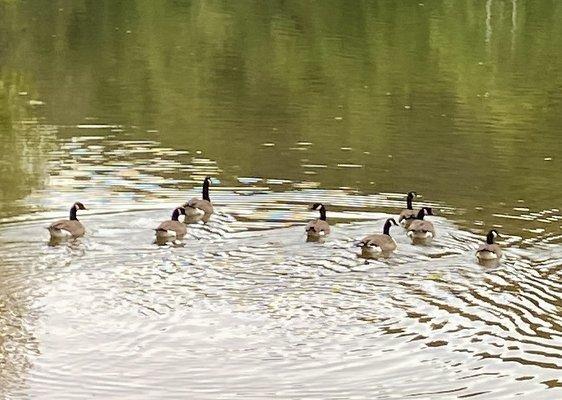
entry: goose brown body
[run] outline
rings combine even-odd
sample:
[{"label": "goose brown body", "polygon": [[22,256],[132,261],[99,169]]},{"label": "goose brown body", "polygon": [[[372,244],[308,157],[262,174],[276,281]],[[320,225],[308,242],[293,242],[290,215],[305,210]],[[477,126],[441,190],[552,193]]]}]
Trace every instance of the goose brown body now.
[{"label": "goose brown body", "polygon": [[499,260],[502,256],[502,250],[498,244],[494,243],[494,239],[499,236],[496,230],[491,230],[487,236],[487,242],[479,247],[476,253],[476,257],[480,260]]},{"label": "goose brown body", "polygon": [[185,203],[184,207],[186,207],[186,213],[192,214],[193,212],[197,212],[197,210],[201,210],[206,214],[213,214],[214,210],[213,206],[210,201],[196,198],[193,198],[186,203]]},{"label": "goose brown body", "polygon": [[364,255],[370,255],[374,253],[390,253],[394,251],[397,247],[396,243],[389,233],[390,227],[393,225],[398,225],[394,219],[390,218],[385,222],[382,234],[377,234],[369,235],[363,238],[359,244],[360,247],[362,247],[362,251]]},{"label": "goose brown body", "polygon": [[433,215],[432,209],[428,207],[423,207],[418,213],[416,219],[411,222],[407,230],[407,236],[411,239],[413,243],[428,243],[435,238],[436,234],[435,229],[432,223],[422,219],[426,215]]},{"label": "goose brown body", "polygon": [[307,233],[307,235],[312,236],[328,235],[331,230],[326,218],[326,210],[325,206],[319,203],[315,203],[311,208],[311,210],[318,210],[320,213],[320,218],[312,220],[307,224],[305,229]]},{"label": "goose brown body", "polygon": [[186,235],[187,231],[186,225],[180,222],[179,221],[179,214],[185,214],[185,209],[182,207],[177,207],[173,212],[170,220],[164,221],[155,229],[157,238],[161,238],[162,239],[175,237],[176,238],[181,238]]},{"label": "goose brown body", "polygon": [[82,223],[78,220],[76,215],[78,210],[86,210],[85,206],[80,202],[75,202],[70,210],[70,215],[69,219],[65,220],[59,220],[53,223],[47,228],[49,232],[52,239],[75,238],[85,235],[85,228]]},{"label": "goose brown body", "polygon": [[408,228],[412,221],[414,221],[417,214],[418,213],[414,210],[403,209],[399,215],[399,223],[406,228]]},{"label": "goose brown body", "polygon": [[418,212],[414,210],[412,205],[412,201],[416,194],[415,192],[409,192],[407,195],[407,208],[402,210],[399,215],[398,221],[401,225],[407,229],[410,226],[411,222],[415,220]]},{"label": "goose brown body", "polygon": [[203,182],[202,194],[202,198],[193,198],[184,204],[185,212],[187,216],[193,216],[203,212],[207,220],[213,214],[214,210],[213,206],[210,199],[209,192],[209,188],[211,180],[211,177],[206,177]]},{"label": "goose brown body", "polygon": [[318,219],[316,219],[309,222],[306,227],[306,232],[309,234],[318,234],[316,235],[326,234],[326,235],[330,233],[330,228],[329,224],[325,221]]}]

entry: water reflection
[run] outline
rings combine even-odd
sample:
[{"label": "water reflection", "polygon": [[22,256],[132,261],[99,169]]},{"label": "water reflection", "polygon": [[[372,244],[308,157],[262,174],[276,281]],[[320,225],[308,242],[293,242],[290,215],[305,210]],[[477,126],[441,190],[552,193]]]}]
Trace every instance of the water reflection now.
[{"label": "water reflection", "polygon": [[[17,29],[8,29],[9,38],[22,43],[33,57],[23,57],[22,49],[4,48],[4,63],[15,69],[30,70],[45,103],[44,111],[52,123],[71,126],[87,122],[140,127],[131,133],[133,140],[157,140],[165,147],[202,152],[222,163],[224,183],[233,184],[236,176],[260,176],[300,181],[311,177],[323,187],[351,187],[366,191],[405,191],[404,186],[422,188],[429,194],[466,209],[472,218],[478,206],[489,217],[502,201],[511,205],[520,199],[533,209],[545,206],[544,188],[560,178],[559,142],[557,132],[560,121],[559,65],[549,60],[561,59],[556,19],[547,17],[560,14],[558,3],[539,1],[518,9],[517,19],[524,22],[525,30],[512,31],[511,3],[498,1],[453,7],[442,1],[397,4],[368,2],[353,6],[339,0],[305,7],[298,2],[245,3],[235,7],[220,3],[196,2],[156,7],[148,1],[131,1],[124,5],[84,2],[56,5],[46,1],[39,13],[37,4],[2,5],[9,26],[38,22],[16,38]],[[494,34],[490,39],[488,56],[484,44],[486,14]],[[419,152],[432,155],[431,162],[413,162]],[[74,129],[58,133],[63,137],[74,136]],[[300,165],[322,165],[328,168],[301,168]],[[513,35],[517,36],[513,51],[509,51]]]},{"label": "water reflection", "polygon": [[52,147],[54,136],[54,128],[38,123],[28,99],[28,86],[25,81],[25,77],[15,73],[0,71],[0,214],[4,215],[25,212],[27,206],[16,201],[29,194],[44,183],[46,176],[45,170],[47,161],[46,154]]}]

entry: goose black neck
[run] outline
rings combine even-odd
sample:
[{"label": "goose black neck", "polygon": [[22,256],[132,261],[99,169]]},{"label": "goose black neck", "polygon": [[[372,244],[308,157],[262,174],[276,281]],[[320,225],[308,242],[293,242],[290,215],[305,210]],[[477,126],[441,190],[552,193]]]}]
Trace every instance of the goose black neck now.
[{"label": "goose black neck", "polygon": [[203,200],[210,201],[209,192],[209,181],[206,179],[203,184],[202,194]]},{"label": "goose black neck", "polygon": [[73,207],[70,210],[70,220],[78,220],[77,215],[77,211],[75,206],[71,206]]},{"label": "goose black neck", "polygon": [[391,221],[387,220],[385,224],[383,229],[383,233],[390,236],[390,234],[389,232],[392,224]]},{"label": "goose black neck", "polygon": [[326,221],[326,210],[324,206],[323,206],[319,209],[320,215],[320,220]]},{"label": "goose black neck", "polygon": [[409,210],[413,210],[412,199],[413,198],[409,195],[408,194],[407,201],[407,209]]},{"label": "goose black neck", "polygon": [[425,213],[425,209],[424,208],[420,209],[420,210],[417,215],[417,219],[422,220],[423,220]]},{"label": "goose black neck", "polygon": [[494,236],[492,232],[489,232],[487,236],[487,244],[494,244]]},{"label": "goose black neck", "polygon": [[180,211],[179,209],[174,209],[174,210],[172,214],[171,220],[176,221],[180,220],[179,219]]}]

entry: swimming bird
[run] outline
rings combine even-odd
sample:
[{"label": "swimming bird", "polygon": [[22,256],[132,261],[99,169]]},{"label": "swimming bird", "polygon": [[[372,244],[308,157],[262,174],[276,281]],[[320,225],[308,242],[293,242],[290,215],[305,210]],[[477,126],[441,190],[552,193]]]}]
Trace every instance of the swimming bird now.
[{"label": "swimming bird", "polygon": [[330,232],[330,227],[327,221],[326,216],[326,209],[324,205],[320,203],[316,203],[312,205],[311,210],[318,210],[321,216],[317,219],[311,220],[307,225],[305,229],[309,238],[317,238],[324,235],[328,235]]},{"label": "swimming bird", "polygon": [[417,244],[417,243],[426,244],[428,243],[436,236],[434,227],[432,223],[423,219],[425,215],[434,215],[431,207],[423,207],[418,213],[415,220],[411,222],[408,228],[407,235],[412,241],[412,243]]},{"label": "swimming bird", "polygon": [[386,219],[383,229],[383,234],[375,234],[364,237],[358,245],[362,248],[362,256],[373,256],[381,254],[389,254],[397,248],[397,244],[391,236],[389,232],[392,225],[399,226],[393,218]]},{"label": "swimming bird", "polygon": [[478,249],[476,253],[476,257],[481,261],[492,260],[499,260],[502,256],[502,252],[500,247],[498,244],[494,243],[494,239],[499,236],[498,232],[494,229],[490,230],[486,237],[486,244],[481,245]]},{"label": "swimming bird", "polygon": [[175,238],[180,239],[187,233],[187,229],[185,224],[179,222],[179,218],[180,214],[185,215],[185,208],[181,207],[177,207],[172,211],[171,219],[163,222],[155,229],[156,233],[156,237],[159,239],[173,239]]},{"label": "swimming bird", "polygon": [[210,199],[209,192],[209,187],[211,182],[211,178],[207,176],[203,181],[202,194],[202,199],[197,198],[193,198],[183,205],[186,212],[186,216],[193,217],[199,215],[202,211],[204,214],[203,219],[208,220],[211,215],[214,211],[214,209]]},{"label": "swimming bird", "polygon": [[76,202],[70,209],[70,215],[68,220],[60,220],[53,223],[47,228],[49,231],[52,240],[53,239],[76,238],[84,235],[85,229],[83,225],[77,218],[77,210],[86,210],[86,207],[80,202]]},{"label": "swimming bird", "polygon": [[399,222],[403,227],[407,229],[412,221],[415,220],[417,213],[413,208],[412,203],[413,198],[416,196],[416,192],[410,191],[407,195],[407,208],[402,210],[399,216]]}]

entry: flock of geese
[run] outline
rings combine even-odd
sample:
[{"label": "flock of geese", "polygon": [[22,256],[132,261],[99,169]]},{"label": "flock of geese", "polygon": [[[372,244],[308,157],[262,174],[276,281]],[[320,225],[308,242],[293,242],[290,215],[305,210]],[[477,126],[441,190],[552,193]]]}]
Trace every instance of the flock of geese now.
[{"label": "flock of geese", "polygon": [[[416,195],[416,192],[409,192],[406,199],[407,203],[406,209],[402,210],[398,218],[399,224],[392,218],[388,218],[384,225],[382,234],[373,234],[365,237],[357,244],[362,250],[362,256],[367,257],[388,256],[397,248],[397,244],[390,234],[390,227],[401,225],[413,244],[428,244],[435,238],[436,232],[433,224],[423,218],[434,215],[431,207],[423,207],[418,211],[413,210],[413,200]],[[183,238],[187,233],[187,226],[185,222],[196,219],[207,222],[214,211],[209,195],[211,177],[206,177],[203,182],[202,198],[193,198],[183,205],[174,209],[170,220],[163,221],[155,230],[156,239],[158,243]],[[52,241],[59,241],[70,238],[76,238],[85,235],[85,229],[82,223],[77,219],[77,211],[86,209],[82,202],[75,202],[71,208],[69,219],[56,221],[48,227]],[[310,221],[305,228],[308,241],[318,241],[330,233],[330,226],[326,217],[326,207],[319,202],[312,205],[311,210],[319,211],[319,218]],[[499,260],[502,255],[501,247],[493,241],[499,236],[497,230],[490,230],[486,238],[486,243],[480,246],[476,252],[476,257],[481,261],[488,261]],[[185,216],[184,223],[179,220],[180,214]]]}]

